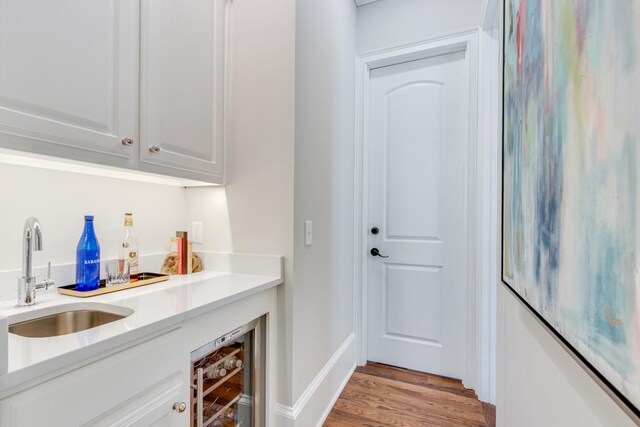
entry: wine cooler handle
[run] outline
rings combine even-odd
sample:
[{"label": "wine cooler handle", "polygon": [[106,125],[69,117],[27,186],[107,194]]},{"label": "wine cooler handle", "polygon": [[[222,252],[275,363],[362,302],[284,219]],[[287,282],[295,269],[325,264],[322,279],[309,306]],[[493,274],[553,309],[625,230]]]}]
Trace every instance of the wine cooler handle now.
[{"label": "wine cooler handle", "polygon": [[197,368],[197,377],[196,410],[196,427],[203,427],[204,421],[203,395],[204,391],[204,368]]}]

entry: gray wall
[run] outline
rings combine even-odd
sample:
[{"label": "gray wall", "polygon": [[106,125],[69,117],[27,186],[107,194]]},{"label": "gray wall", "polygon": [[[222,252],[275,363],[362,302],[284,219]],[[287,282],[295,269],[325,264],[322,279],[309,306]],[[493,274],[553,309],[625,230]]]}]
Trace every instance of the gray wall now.
[{"label": "gray wall", "polygon": [[358,52],[364,52],[424,40],[439,35],[479,26],[481,19],[481,0],[382,0],[359,7],[357,12],[358,36]]},{"label": "gray wall", "polygon": [[[353,255],[354,241],[353,218],[354,196],[355,74],[356,39],[356,4],[349,0],[298,0],[296,6],[296,73],[294,231],[293,354],[293,401],[297,399],[354,329]],[[313,220],[313,246],[304,247],[304,220]]]},{"label": "gray wall", "polygon": [[498,303],[498,426],[507,427],[565,427],[569,426],[592,427],[622,427],[635,425],[623,412],[538,322],[516,299],[510,292],[500,285]]}]

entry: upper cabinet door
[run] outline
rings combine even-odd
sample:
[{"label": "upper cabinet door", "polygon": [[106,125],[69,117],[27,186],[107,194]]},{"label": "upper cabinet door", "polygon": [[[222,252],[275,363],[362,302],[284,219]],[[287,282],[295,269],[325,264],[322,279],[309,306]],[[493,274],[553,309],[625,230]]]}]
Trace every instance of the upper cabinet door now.
[{"label": "upper cabinet door", "polygon": [[224,182],[224,122],[225,88],[226,24],[227,0],[142,0],[141,35],[141,139],[140,152],[141,168],[150,172],[169,173],[168,169],[183,177],[218,183]]},{"label": "upper cabinet door", "polygon": [[135,143],[138,125],[138,104],[139,0],[0,0],[0,146],[69,158],[126,167],[135,166],[135,150],[125,138],[130,138]]}]

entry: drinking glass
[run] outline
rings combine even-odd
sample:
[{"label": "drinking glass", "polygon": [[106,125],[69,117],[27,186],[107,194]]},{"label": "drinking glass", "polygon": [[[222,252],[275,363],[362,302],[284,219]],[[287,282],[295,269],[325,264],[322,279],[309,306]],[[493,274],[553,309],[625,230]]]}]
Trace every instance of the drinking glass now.
[{"label": "drinking glass", "polygon": [[105,266],[106,272],[106,287],[116,286],[128,283],[130,280],[130,265],[128,260],[118,259],[120,260],[115,260],[107,261]]}]

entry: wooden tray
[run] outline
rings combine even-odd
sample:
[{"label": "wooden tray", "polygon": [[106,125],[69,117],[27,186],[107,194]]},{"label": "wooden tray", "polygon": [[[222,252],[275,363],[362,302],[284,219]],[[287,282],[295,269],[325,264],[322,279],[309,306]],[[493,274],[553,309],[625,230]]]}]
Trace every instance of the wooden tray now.
[{"label": "wooden tray", "polygon": [[135,288],[152,284],[168,280],[170,275],[144,272],[139,274],[139,279],[138,281],[110,287],[107,287],[104,279],[100,281],[100,285],[98,289],[90,291],[77,291],[75,284],[63,286],[57,288],[59,293],[75,297],[84,298]]}]

